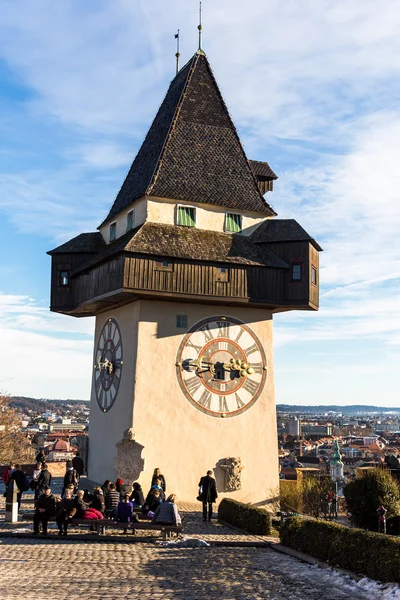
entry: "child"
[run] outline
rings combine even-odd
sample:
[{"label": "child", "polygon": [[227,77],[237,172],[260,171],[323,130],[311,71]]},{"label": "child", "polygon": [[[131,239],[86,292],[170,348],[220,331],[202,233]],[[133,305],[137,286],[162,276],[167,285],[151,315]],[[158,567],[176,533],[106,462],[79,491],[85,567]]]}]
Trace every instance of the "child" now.
[{"label": "child", "polygon": [[[129,500],[127,494],[124,494],[121,500],[118,505],[117,510],[117,521],[121,523],[130,523],[138,520],[137,516],[133,513],[133,504]],[[129,531],[126,527],[123,532],[125,534]]]}]

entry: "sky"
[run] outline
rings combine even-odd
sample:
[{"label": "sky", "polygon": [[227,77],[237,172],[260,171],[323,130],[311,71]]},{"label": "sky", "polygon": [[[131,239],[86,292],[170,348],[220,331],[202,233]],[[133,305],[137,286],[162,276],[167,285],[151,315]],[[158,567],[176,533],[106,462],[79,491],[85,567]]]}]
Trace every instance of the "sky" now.
[{"label": "sky", "polygon": [[[276,403],[301,404],[371,404],[392,407],[399,405],[400,313],[400,147],[400,7],[397,0],[285,0],[218,0],[203,0],[203,45],[249,158],[268,162],[279,177],[267,199],[281,218],[294,218],[321,244],[320,312],[288,312],[274,316]],[[91,379],[94,321],[49,313],[50,259],[46,252],[83,231],[95,231],[109,210],[175,73],[175,32],[180,29],[182,66],[197,50],[198,1],[84,0],[0,0],[0,305],[1,313],[0,390],[19,396],[89,399]]]}]

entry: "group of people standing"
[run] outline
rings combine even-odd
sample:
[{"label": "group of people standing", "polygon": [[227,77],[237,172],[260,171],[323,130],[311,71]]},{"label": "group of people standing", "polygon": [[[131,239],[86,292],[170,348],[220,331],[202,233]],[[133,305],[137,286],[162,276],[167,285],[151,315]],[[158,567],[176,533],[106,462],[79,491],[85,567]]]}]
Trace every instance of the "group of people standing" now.
[{"label": "group of people standing", "polygon": [[[11,463],[2,476],[6,487],[14,479],[19,491],[17,493],[18,509],[21,504],[22,493],[28,489],[34,490],[35,498],[34,533],[38,534],[41,523],[44,535],[47,535],[47,527],[49,519],[56,517],[60,535],[67,535],[68,525],[73,518],[78,519],[97,520],[105,518],[128,524],[138,520],[137,512],[141,512],[143,517],[157,524],[180,525],[182,521],[177,508],[175,494],[166,495],[166,480],[158,467],[154,470],[150,488],[145,498],[140,482],[133,482],[130,494],[123,480],[119,478],[114,482],[106,480],[102,486],[95,487],[92,493],[79,489],[80,478],[83,473],[83,462],[79,455],[66,463],[66,472],[64,476],[61,498],[54,495],[51,490],[52,477],[45,460],[44,452],[40,451],[37,457],[37,463],[30,483],[20,465]],[[210,469],[205,476],[200,478],[199,485],[198,500],[202,502],[204,521],[212,521],[213,506],[218,496],[215,479]]]},{"label": "group of people standing", "polygon": [[[182,522],[175,503],[175,494],[166,497],[166,482],[159,469],[155,469],[152,480],[152,485],[145,499],[141,485],[137,482],[132,483],[132,492],[128,494],[126,486],[122,479],[118,478],[115,483],[107,479],[102,486],[96,486],[92,493],[79,489],[79,475],[74,468],[72,463],[67,462],[67,467],[63,482],[62,497],[60,498],[51,493],[50,485],[46,486],[36,499],[34,521],[34,533],[38,534],[41,523],[43,534],[47,535],[48,520],[55,517],[59,530],[59,535],[67,535],[69,525],[73,519],[95,520],[112,519],[117,522],[128,524],[139,520],[137,514],[138,510],[153,523],[174,525],[178,525]],[[128,532],[128,526],[123,532]]]}]

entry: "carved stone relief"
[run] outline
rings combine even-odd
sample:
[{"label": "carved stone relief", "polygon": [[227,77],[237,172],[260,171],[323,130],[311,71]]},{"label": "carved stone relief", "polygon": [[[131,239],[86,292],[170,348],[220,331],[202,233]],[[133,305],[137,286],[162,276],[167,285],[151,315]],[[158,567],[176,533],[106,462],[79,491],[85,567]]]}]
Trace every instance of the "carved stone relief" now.
[{"label": "carved stone relief", "polygon": [[218,466],[225,471],[225,491],[227,492],[241,490],[241,472],[243,471],[244,467],[241,462],[241,457],[230,457],[225,459],[225,463]]},{"label": "carved stone relief", "polygon": [[114,468],[118,477],[121,478],[129,485],[136,480],[144,469],[144,460],[141,455],[144,446],[135,441],[135,434],[132,428],[131,428],[124,431],[123,438],[116,445],[117,451],[117,455],[114,461]]}]

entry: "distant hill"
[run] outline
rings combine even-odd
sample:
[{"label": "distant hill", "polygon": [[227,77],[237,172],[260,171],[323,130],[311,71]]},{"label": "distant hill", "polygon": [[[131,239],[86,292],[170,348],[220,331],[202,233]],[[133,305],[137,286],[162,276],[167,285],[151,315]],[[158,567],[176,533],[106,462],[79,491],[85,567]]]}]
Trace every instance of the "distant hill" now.
[{"label": "distant hill", "polygon": [[38,399],[34,398],[13,396],[11,399],[11,407],[18,410],[32,410],[37,412],[54,411],[58,411],[68,404],[85,404],[90,401],[71,399],[64,400],[56,399]]},{"label": "distant hill", "polygon": [[396,412],[400,413],[400,407],[386,407],[362,405],[348,405],[344,406],[334,405],[311,405],[309,406],[297,405],[277,404],[277,412],[292,413],[309,413],[316,414],[330,412],[339,412],[345,414],[360,414],[373,413]]}]

